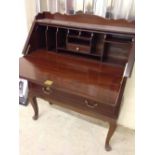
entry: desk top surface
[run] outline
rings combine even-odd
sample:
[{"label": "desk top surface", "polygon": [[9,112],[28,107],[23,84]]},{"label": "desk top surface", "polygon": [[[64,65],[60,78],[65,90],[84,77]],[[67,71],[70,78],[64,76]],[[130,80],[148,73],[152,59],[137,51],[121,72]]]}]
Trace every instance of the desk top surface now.
[{"label": "desk top surface", "polygon": [[54,81],[52,87],[73,93],[91,98],[101,102],[105,102],[111,104],[115,104],[116,99],[121,85],[124,68],[116,66],[112,66],[98,62],[77,58],[72,56],[68,56],[57,53],[52,52],[48,52],[44,50],[38,50],[40,51],[35,51],[28,55],[23,57],[19,61],[19,71],[20,77],[39,84],[43,85],[44,81],[49,80]]}]

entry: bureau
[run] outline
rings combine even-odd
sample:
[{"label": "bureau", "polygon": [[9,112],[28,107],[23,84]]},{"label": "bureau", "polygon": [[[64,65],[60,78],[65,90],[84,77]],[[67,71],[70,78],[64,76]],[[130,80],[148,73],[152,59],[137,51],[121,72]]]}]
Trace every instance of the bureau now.
[{"label": "bureau", "polygon": [[38,97],[47,100],[51,105],[51,101],[55,100],[57,104],[83,114],[91,116],[100,119],[109,123],[109,128],[105,142],[105,150],[110,151],[111,149],[110,144],[110,140],[117,126],[117,119],[119,115],[120,108],[126,82],[131,75],[134,62],[134,36],[135,38],[134,22],[130,22],[123,20],[111,20],[93,15],[86,15],[82,14],[74,15],[63,15],[58,13],[52,14],[48,12],[44,12],[38,14],[35,18],[26,41],[23,52],[23,56],[19,60],[19,77],[28,80],[29,93],[28,98],[34,110],[33,120],[38,120],[39,112],[36,98]]}]

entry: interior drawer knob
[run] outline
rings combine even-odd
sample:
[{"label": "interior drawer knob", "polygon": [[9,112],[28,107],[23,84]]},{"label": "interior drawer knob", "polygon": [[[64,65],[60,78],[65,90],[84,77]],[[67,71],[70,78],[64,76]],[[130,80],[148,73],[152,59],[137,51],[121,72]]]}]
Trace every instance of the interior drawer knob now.
[{"label": "interior drawer knob", "polygon": [[76,47],[76,51],[79,51],[79,47]]},{"label": "interior drawer knob", "polygon": [[88,101],[88,100],[83,101],[85,102],[86,106],[90,108],[94,108],[98,106],[98,104],[96,103],[91,103],[91,105]]}]

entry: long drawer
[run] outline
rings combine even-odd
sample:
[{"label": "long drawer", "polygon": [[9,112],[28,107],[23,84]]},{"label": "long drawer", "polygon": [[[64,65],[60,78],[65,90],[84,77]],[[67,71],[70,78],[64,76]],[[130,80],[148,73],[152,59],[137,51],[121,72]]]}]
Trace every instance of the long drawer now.
[{"label": "long drawer", "polygon": [[52,87],[47,91],[44,86],[37,84],[29,82],[29,90],[32,95],[35,96],[42,98],[46,100],[54,100],[60,102],[61,102],[62,106],[73,107],[78,110],[78,109],[82,109],[84,111],[88,111],[93,113],[96,114],[104,115],[109,116],[114,118],[116,117],[113,112],[114,112],[114,107],[108,105],[103,103],[98,102],[82,96],[77,95],[60,90],[57,89]]}]

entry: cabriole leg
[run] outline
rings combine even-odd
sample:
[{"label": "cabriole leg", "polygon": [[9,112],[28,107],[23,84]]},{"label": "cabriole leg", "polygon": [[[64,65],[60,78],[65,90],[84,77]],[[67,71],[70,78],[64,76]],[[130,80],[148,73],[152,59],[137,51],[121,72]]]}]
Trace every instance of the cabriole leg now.
[{"label": "cabriole leg", "polygon": [[113,135],[117,126],[116,122],[109,122],[109,128],[106,139],[105,146],[106,151],[110,151],[112,149],[109,143],[111,138]]},{"label": "cabriole leg", "polygon": [[36,97],[29,97],[29,100],[33,108],[34,112],[34,114],[33,119],[36,120],[38,119],[38,106],[37,102]]}]

